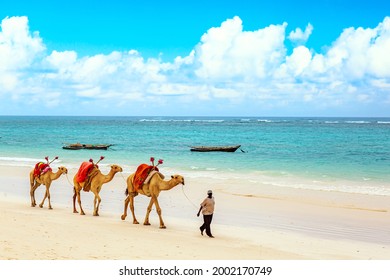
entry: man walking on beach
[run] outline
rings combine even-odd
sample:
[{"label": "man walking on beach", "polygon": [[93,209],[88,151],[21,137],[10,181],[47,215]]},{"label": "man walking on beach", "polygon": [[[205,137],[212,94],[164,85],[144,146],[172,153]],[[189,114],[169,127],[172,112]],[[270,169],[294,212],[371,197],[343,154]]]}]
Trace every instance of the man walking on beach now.
[{"label": "man walking on beach", "polygon": [[202,211],[204,222],[202,226],[200,228],[201,233],[203,236],[203,231],[206,230],[206,234],[211,238],[215,238],[214,237],[211,233],[211,229],[210,227],[213,215],[215,203],[214,197],[212,195],[212,190],[208,190],[207,193],[208,197],[204,199],[204,200],[201,204],[200,208],[197,214],[198,218],[199,216],[201,211]]}]

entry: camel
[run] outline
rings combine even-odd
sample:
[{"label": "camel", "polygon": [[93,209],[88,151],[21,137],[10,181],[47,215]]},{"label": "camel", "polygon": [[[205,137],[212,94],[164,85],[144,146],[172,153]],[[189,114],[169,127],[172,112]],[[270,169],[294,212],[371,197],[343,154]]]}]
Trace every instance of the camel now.
[{"label": "camel", "polygon": [[[101,200],[99,193],[102,187],[102,185],[111,181],[117,172],[121,172],[123,171],[121,167],[117,165],[111,165],[110,172],[106,175],[102,174],[99,169],[97,169],[97,173],[91,180],[91,191],[95,194],[94,201],[94,207],[93,216],[99,216],[99,207]],[[80,183],[76,181],[76,173],[73,180],[74,184],[73,207],[73,213],[78,213],[75,203],[77,198],[80,209],[80,214],[85,215],[81,204],[80,191],[84,188],[84,183]]]},{"label": "camel", "polygon": [[62,167],[58,167],[58,171],[54,174],[51,169],[45,173],[37,177],[34,177],[34,168],[30,173],[30,188],[31,206],[34,207],[36,206],[35,194],[35,190],[42,184],[46,186],[46,190],[45,195],[39,207],[42,208],[46,198],[48,198],[49,206],[49,210],[53,209],[51,205],[50,196],[50,191],[49,191],[52,181],[57,179],[63,174],[67,174],[68,171],[66,167],[60,166]]},{"label": "camel", "polygon": [[152,209],[153,204],[157,205],[156,206],[156,211],[159,217],[160,223],[160,228],[165,230],[166,226],[164,224],[161,213],[161,209],[159,205],[158,198],[161,191],[166,191],[171,189],[180,184],[184,185],[184,178],[180,175],[173,175],[169,181],[165,181],[157,171],[152,177],[148,183],[143,185],[139,190],[135,191],[133,184],[133,178],[135,173],[130,175],[127,180],[126,198],[124,204],[124,212],[120,219],[125,220],[127,215],[127,210],[129,203],[133,218],[133,224],[139,224],[135,216],[134,209],[134,197],[140,194],[144,195],[151,198],[148,206],[147,211],[144,222],[144,225],[150,225],[149,220],[149,216]]}]

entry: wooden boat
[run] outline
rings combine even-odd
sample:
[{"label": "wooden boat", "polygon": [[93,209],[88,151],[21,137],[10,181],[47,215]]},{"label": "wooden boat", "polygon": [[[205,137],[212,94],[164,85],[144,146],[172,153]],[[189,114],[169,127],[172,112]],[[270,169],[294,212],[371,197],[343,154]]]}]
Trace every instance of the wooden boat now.
[{"label": "wooden boat", "polygon": [[107,150],[113,144],[87,144],[76,143],[72,144],[68,144],[62,147],[63,149],[74,150],[86,149],[101,150]]},{"label": "wooden boat", "polygon": [[191,147],[190,151],[201,152],[234,152],[242,145],[236,145],[234,146],[195,146]]}]

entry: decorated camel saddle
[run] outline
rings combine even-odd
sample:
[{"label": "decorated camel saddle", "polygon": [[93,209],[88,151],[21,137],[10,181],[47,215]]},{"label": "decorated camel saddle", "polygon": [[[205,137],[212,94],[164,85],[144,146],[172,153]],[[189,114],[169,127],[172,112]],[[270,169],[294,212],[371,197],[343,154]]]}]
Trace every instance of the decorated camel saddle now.
[{"label": "decorated camel saddle", "polygon": [[79,183],[84,183],[83,188],[83,190],[87,192],[90,191],[91,185],[91,181],[94,176],[98,174],[99,170],[98,164],[102,159],[103,161],[104,157],[101,157],[99,161],[95,164],[91,158],[88,162],[83,162],[80,166],[78,171],[76,174],[76,181]]},{"label": "decorated camel saddle", "polygon": [[138,192],[137,191],[142,188],[143,185],[148,183],[154,174],[158,172],[163,179],[165,177],[160,173],[158,168],[157,166],[163,163],[162,159],[159,160],[157,165],[154,165],[154,158],[152,157],[151,156],[150,160],[152,163],[152,165],[144,164],[139,165],[137,169],[133,178],[133,181],[134,191]]},{"label": "decorated camel saddle", "polygon": [[34,178],[36,178],[46,173],[47,172],[52,170],[52,167],[51,169],[50,164],[55,160],[59,158],[57,157],[56,157],[50,162],[49,163],[49,159],[46,155],[45,160],[46,158],[46,163],[42,162],[37,162],[34,168],[34,174],[33,172]]}]

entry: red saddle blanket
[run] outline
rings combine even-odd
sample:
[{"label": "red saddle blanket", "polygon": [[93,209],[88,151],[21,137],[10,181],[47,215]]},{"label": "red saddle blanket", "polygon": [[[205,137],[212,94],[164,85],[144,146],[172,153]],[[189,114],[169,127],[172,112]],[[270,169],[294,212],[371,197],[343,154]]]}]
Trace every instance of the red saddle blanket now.
[{"label": "red saddle blanket", "polygon": [[83,162],[80,167],[76,175],[76,180],[79,184],[80,183],[84,182],[93,168],[94,166],[94,164],[90,162]]},{"label": "red saddle blanket", "polygon": [[147,164],[142,164],[140,165],[139,165],[136,171],[134,176],[133,181],[134,190],[136,191],[140,189],[151,171],[154,170],[158,171],[158,168],[154,166],[151,166]]},{"label": "red saddle blanket", "polygon": [[49,165],[50,164],[47,164],[43,162],[39,162],[35,165],[34,172],[34,177],[37,177],[49,171],[50,170],[52,170]]}]

